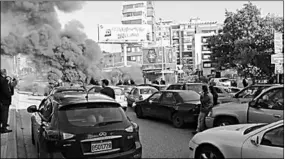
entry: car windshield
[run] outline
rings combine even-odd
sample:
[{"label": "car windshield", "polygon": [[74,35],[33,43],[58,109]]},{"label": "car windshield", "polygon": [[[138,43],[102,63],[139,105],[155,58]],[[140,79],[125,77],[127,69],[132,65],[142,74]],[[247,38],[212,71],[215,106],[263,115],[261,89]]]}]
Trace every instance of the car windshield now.
[{"label": "car windshield", "polygon": [[260,125],[256,125],[246,129],[244,132],[244,136],[245,135],[255,130],[265,126],[269,124],[262,124]]},{"label": "car windshield", "polygon": [[166,89],[169,90],[183,90],[183,85],[171,85]]},{"label": "car windshield", "polygon": [[66,121],[69,125],[79,127],[91,127],[89,126],[95,127],[106,126],[104,125],[118,123],[122,122],[126,120],[126,116],[124,115],[124,111],[119,107],[115,107],[109,104],[104,103],[102,104],[91,104],[85,105],[79,104],[81,105],[70,108],[64,109],[59,111],[60,113],[61,121]]},{"label": "car windshield", "polygon": [[181,97],[184,102],[192,101],[196,100],[194,101],[200,100],[200,95],[197,93],[193,91],[187,91],[183,92],[179,92],[180,97]]},{"label": "car windshield", "polygon": [[230,80],[228,79],[221,79],[218,81],[222,82],[226,82]]},{"label": "car windshield", "polygon": [[187,90],[192,90],[198,93],[202,92],[202,85],[200,84],[188,84],[187,86]]},{"label": "car windshield", "polygon": [[152,94],[157,91],[156,89],[152,88],[143,88],[141,89],[140,90],[140,94]]},{"label": "car windshield", "polygon": [[257,96],[265,89],[269,87],[270,86],[252,86],[248,87],[243,90],[238,94],[238,98],[253,98]]},{"label": "car windshield", "polygon": [[116,95],[120,96],[124,94],[124,91],[122,89],[118,88],[114,88],[115,95]]}]

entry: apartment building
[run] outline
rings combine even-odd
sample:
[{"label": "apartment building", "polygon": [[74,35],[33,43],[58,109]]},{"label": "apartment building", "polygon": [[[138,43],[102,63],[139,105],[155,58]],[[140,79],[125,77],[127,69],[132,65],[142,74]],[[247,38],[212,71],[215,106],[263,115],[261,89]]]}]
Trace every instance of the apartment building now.
[{"label": "apartment building", "polygon": [[[155,18],[154,3],[151,1],[124,1],[122,7],[122,21],[121,19],[122,24],[130,25],[133,24],[147,24],[152,26],[152,33],[151,37],[152,41],[155,41],[156,37],[155,31],[156,32]],[[127,56],[128,61],[131,61],[141,63],[142,59],[142,49],[143,43],[138,43],[134,44],[128,44],[127,49]],[[122,47],[122,51],[124,51],[123,46]]]}]

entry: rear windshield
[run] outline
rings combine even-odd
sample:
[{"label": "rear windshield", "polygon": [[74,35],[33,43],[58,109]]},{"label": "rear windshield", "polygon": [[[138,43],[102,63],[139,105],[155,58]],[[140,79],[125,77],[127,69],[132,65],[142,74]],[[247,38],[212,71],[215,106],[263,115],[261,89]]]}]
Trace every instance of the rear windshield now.
[{"label": "rear windshield", "polygon": [[89,103],[87,104],[82,104],[74,106],[71,108],[64,109],[59,111],[60,115],[61,121],[65,121],[68,124],[72,126],[81,127],[98,127],[102,126],[101,123],[118,123],[126,121],[126,117],[122,108],[112,105],[114,104],[106,103],[100,103],[102,104],[94,103]]},{"label": "rear windshield", "polygon": [[187,90],[192,90],[198,93],[202,92],[202,84],[187,84]]},{"label": "rear windshield", "polygon": [[183,85],[171,85],[166,89],[169,90],[183,90],[184,86],[183,88]]},{"label": "rear windshield", "polygon": [[185,92],[179,92],[179,96],[181,97],[184,102],[193,101],[201,100],[200,99],[200,95],[194,91],[189,91]]},{"label": "rear windshield", "polygon": [[157,89],[153,88],[144,88],[140,89],[140,94],[154,94],[152,93],[157,92]]},{"label": "rear windshield", "polygon": [[230,80],[228,79],[221,79],[218,81],[222,82],[226,82]]}]

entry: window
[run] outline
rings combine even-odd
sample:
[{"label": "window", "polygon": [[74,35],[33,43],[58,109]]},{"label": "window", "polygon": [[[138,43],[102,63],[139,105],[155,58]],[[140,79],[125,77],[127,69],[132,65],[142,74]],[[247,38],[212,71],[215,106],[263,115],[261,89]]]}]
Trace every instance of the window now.
[{"label": "window", "polygon": [[135,8],[139,8],[144,6],[144,3],[137,3],[139,4],[135,4],[134,7]]},{"label": "window", "polygon": [[164,92],[166,93],[163,93],[161,101],[162,104],[172,104],[176,103],[176,101],[173,93],[169,92]]},{"label": "window", "polygon": [[210,51],[210,50],[207,45],[202,45],[202,51]]},{"label": "window", "polygon": [[284,128],[285,127],[281,126],[277,128],[276,128],[265,133],[261,141],[261,145],[263,145],[273,147],[279,147],[284,148],[284,142],[283,144],[284,138]]},{"label": "window", "polygon": [[212,66],[211,62],[203,62],[203,67],[206,68],[211,68]]},{"label": "window", "polygon": [[52,103],[50,99],[48,99],[44,102],[44,106],[41,112],[41,113],[46,120],[50,120],[50,118],[52,114],[53,108],[52,110],[53,106],[52,108]]},{"label": "window", "polygon": [[263,109],[267,109],[282,110],[284,109],[284,93],[283,89],[277,88],[278,89],[274,89],[270,90],[262,95],[258,100],[258,105],[262,107]]},{"label": "window", "polygon": [[133,8],[133,5],[125,5],[124,4],[123,9],[129,9]]},{"label": "window", "polygon": [[203,54],[203,55],[202,59],[205,60],[209,60],[211,56],[211,54]]},{"label": "window", "polygon": [[142,15],[142,11],[138,11],[140,12],[133,12],[133,16],[141,16]]},{"label": "window", "polygon": [[221,89],[216,87],[214,87],[215,91],[218,93],[223,93]]},{"label": "window", "polygon": [[201,42],[203,43],[207,43],[207,40],[210,38],[206,37],[202,37]]},{"label": "window", "polygon": [[238,94],[237,95],[236,97],[239,98],[253,98],[259,95],[263,89],[268,88],[266,87],[256,86],[252,86],[250,87],[249,87],[245,89]]},{"label": "window", "polygon": [[158,93],[153,94],[149,99],[154,102],[159,102],[159,100],[161,96],[161,92],[156,92]]},{"label": "window", "polygon": [[136,50],[136,48],[134,47],[132,47],[132,52],[135,52]]},{"label": "window", "polygon": [[139,94],[139,90],[136,88],[134,89],[132,94],[136,96],[140,95]]},{"label": "window", "polygon": [[151,88],[143,88],[145,89],[140,89],[140,94],[152,94],[156,92],[158,90]]},{"label": "window", "polygon": [[136,61],[136,57],[135,56],[131,56],[131,61]]},{"label": "window", "polygon": [[187,46],[187,50],[192,50],[192,45],[187,45],[186,48]]},{"label": "window", "polygon": [[127,52],[131,52],[131,48],[129,46],[127,49]]}]

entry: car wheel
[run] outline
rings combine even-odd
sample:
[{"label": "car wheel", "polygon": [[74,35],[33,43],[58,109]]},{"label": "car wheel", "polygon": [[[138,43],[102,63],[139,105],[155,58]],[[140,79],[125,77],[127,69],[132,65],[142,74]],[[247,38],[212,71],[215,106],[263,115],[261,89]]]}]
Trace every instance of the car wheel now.
[{"label": "car wheel", "polygon": [[135,107],[135,111],[137,118],[143,118],[144,116],[142,110],[142,108],[140,107]]},{"label": "car wheel", "polygon": [[224,157],[222,153],[216,148],[212,146],[204,146],[200,148],[199,148],[196,154],[195,155],[195,159],[224,159]]},{"label": "car wheel", "polygon": [[35,142],[33,129],[33,125],[31,123],[31,136],[32,144],[35,145]]},{"label": "car wheel", "polygon": [[172,118],[172,122],[174,126],[174,127],[178,128],[182,128],[184,125],[184,121],[182,116],[177,113],[175,113]]},{"label": "car wheel", "polygon": [[223,118],[217,119],[217,122],[216,120],[214,125],[215,127],[219,126],[223,126],[237,124],[236,120],[234,118],[227,117]]},{"label": "car wheel", "polygon": [[127,105],[128,107],[132,107],[132,104],[128,101],[127,100]]}]

